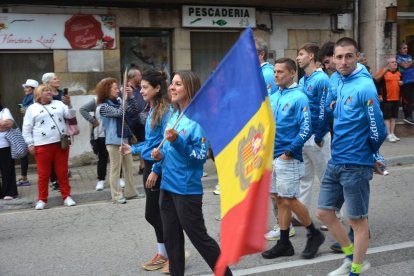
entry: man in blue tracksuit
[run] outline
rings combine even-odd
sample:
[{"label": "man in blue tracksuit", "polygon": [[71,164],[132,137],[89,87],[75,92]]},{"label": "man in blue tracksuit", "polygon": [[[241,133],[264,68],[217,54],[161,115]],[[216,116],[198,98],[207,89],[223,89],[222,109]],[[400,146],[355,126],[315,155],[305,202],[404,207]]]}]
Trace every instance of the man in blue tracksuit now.
[{"label": "man in blue tracksuit", "polygon": [[263,257],[269,259],[276,258],[282,256],[290,256],[294,255],[294,250],[289,238],[289,228],[292,212],[297,216],[307,229],[308,234],[308,238],[305,249],[302,253],[302,257],[307,259],[314,258],[320,246],[324,241],[325,237],[319,230],[314,227],[307,208],[298,200],[299,194],[300,179],[303,175],[304,170],[302,154],[302,150],[304,143],[310,138],[312,129],[308,101],[306,96],[298,87],[294,80],[296,73],[296,64],[292,59],[286,58],[280,58],[275,63],[274,72],[275,80],[280,89],[271,96],[271,103],[277,127],[275,139],[273,168],[271,188],[270,192],[272,197],[277,201],[280,231],[280,239],[274,247],[262,253]]},{"label": "man in blue tracksuit", "polygon": [[[334,50],[334,60],[340,77],[336,89],[336,105],[333,111],[334,119],[334,136],[332,144],[332,158],[328,163],[326,171],[321,184],[318,205],[318,217],[328,228],[340,245],[346,257],[343,263],[339,268],[327,275],[358,275],[370,267],[369,263],[364,260],[368,244],[368,212],[370,188],[368,183],[372,178],[374,169],[379,172],[380,162],[375,161],[374,157],[386,137],[386,131],[375,86],[371,77],[366,68],[357,63],[358,58],[357,45],[353,39],[345,37],[336,42]],[[351,226],[354,230],[355,235],[353,244],[348,237],[345,228],[336,216],[335,211],[339,211],[344,201]]]},{"label": "man in blue tracksuit", "polygon": [[262,73],[266,84],[266,88],[269,96],[276,92],[278,89],[278,87],[275,82],[274,77],[274,69],[273,65],[268,62],[267,63],[268,53],[268,47],[266,43],[263,39],[259,38],[255,38],[255,42],[259,60],[261,67]]},{"label": "man in blue tracksuit", "polygon": [[321,69],[317,69],[315,64],[319,49],[318,45],[311,43],[307,43],[298,48],[298,54],[296,59],[299,67],[303,69],[306,74],[299,80],[299,86],[308,98],[311,112],[312,135],[303,148],[303,155],[305,170],[305,174],[301,181],[299,199],[310,211],[312,194],[312,188],[315,176],[321,181],[328,161],[331,156],[330,148],[331,142],[331,137],[328,125],[328,118],[326,113],[325,106],[329,85],[329,78],[325,72]]}]

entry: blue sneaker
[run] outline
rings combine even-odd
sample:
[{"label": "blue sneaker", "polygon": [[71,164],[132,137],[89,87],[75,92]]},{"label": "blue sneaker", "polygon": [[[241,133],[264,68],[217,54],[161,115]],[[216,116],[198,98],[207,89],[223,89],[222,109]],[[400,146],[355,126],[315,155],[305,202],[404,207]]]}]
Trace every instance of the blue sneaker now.
[{"label": "blue sneaker", "polygon": [[24,179],[20,178],[16,183],[17,186],[29,186],[32,184],[26,179]]}]

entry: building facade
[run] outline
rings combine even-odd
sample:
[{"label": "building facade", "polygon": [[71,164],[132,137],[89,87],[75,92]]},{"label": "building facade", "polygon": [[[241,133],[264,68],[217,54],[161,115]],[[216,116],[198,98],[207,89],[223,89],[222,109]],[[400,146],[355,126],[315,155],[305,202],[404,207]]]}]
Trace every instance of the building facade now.
[{"label": "building facade", "polygon": [[[73,104],[78,108],[93,97],[95,85],[104,77],[114,77],[120,80],[125,68],[136,67],[140,69],[155,68],[170,73],[177,70],[192,69],[205,81],[246,27],[252,27],[256,35],[266,40],[271,51],[270,62],[283,56],[295,58],[298,47],[307,41],[321,44],[346,36],[354,37],[360,42],[362,50],[367,54],[371,66],[375,70],[381,66],[385,57],[396,52],[397,24],[386,25],[386,8],[396,1],[354,0],[343,1],[329,0],[303,1],[194,1],[194,5],[184,4],[180,1],[139,1],[71,1],[71,5],[64,1],[24,1],[16,0],[0,2],[0,90],[3,104],[11,109],[18,123],[23,122],[17,105],[24,96],[21,85],[28,78],[40,79],[44,72],[55,72],[61,80],[61,86],[69,89]],[[71,161],[77,162],[92,151],[88,145],[90,126],[77,114],[82,133],[76,137],[71,152]],[[408,39],[412,38],[404,32]]]}]

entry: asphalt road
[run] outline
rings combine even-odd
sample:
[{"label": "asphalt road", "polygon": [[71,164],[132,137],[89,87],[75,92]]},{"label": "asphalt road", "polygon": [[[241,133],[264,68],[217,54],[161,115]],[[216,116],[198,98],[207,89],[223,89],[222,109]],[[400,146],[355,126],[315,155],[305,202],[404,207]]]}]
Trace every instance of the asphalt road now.
[{"label": "asphalt road", "polygon": [[[162,275],[160,271],[148,272],[141,269],[140,265],[151,258],[156,252],[155,235],[144,217],[144,209],[145,199],[129,200],[126,205],[117,205],[106,201],[80,205],[75,207],[56,207],[40,211],[32,210],[20,210],[0,213],[0,275],[46,275],[60,275],[64,276],[83,275]],[[370,220],[371,238],[368,257],[373,267],[366,275],[392,275],[397,276],[414,275],[414,187],[414,166],[389,167],[390,176],[375,176],[371,186]],[[342,256],[330,252],[329,247],[333,240],[329,235],[320,250],[319,256],[312,260],[302,260],[299,256],[305,245],[305,229],[296,227],[297,233],[292,239],[296,252],[294,257],[265,260],[258,254],[244,257],[239,264],[231,267],[235,275],[314,275],[324,275],[338,266],[342,260]],[[212,194],[212,188],[216,182],[216,178],[205,178],[204,212],[205,220],[211,236],[219,241],[219,222],[214,219],[219,212],[219,197]],[[191,244],[187,242],[186,247],[192,253],[186,267],[186,275],[212,275],[211,271]],[[314,188],[314,201],[316,201],[318,187]],[[275,222],[270,211],[270,227]],[[311,212],[314,218],[315,207]],[[315,218],[315,224],[321,225]],[[272,241],[267,246],[273,246]]]}]

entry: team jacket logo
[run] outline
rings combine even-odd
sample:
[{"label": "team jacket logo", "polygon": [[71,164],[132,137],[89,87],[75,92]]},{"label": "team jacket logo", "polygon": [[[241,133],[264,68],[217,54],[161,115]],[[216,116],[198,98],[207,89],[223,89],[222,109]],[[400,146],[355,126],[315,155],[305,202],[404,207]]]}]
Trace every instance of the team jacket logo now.
[{"label": "team jacket logo", "polygon": [[349,96],[345,101],[344,106],[344,110],[351,110],[352,108],[352,96]]},{"label": "team jacket logo", "polygon": [[240,140],[238,147],[238,161],[236,165],[236,170],[235,175],[239,177],[240,179],[241,188],[243,191],[249,188],[252,179],[254,175],[255,171],[261,167],[263,161],[263,157],[265,149],[263,137],[264,137],[264,128],[262,124],[261,124],[256,128],[252,126],[249,131],[248,137]]},{"label": "team jacket logo", "polygon": [[285,112],[289,110],[290,108],[290,103],[288,103],[283,107],[282,111]]}]

